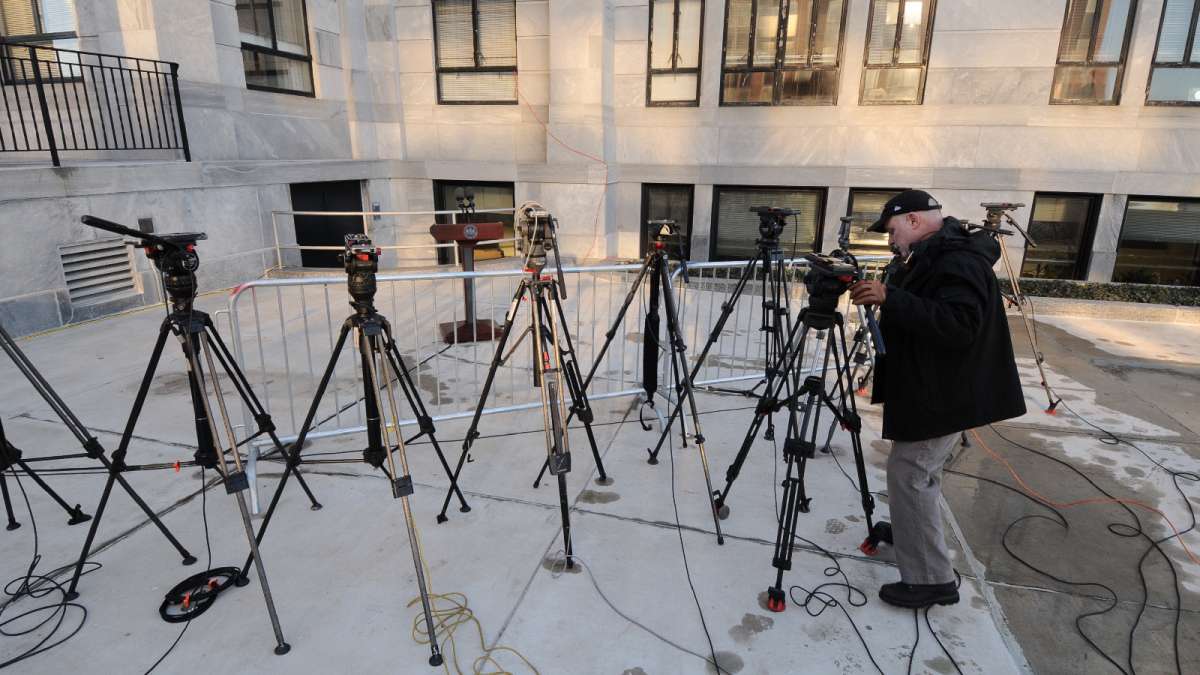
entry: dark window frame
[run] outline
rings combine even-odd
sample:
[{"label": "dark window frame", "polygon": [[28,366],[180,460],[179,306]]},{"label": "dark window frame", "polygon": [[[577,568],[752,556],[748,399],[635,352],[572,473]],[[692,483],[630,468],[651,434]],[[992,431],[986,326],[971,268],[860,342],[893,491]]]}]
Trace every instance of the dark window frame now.
[{"label": "dark window frame", "polygon": [[[1055,100],[1052,77],[1049,105],[1077,105],[1116,106],[1120,104],[1122,93],[1125,68],[1138,9],[1138,0],[1131,0],[1128,16],[1127,16],[1120,57],[1117,62],[1098,62],[1093,60],[1097,42],[1096,37],[1100,23],[1101,11],[1096,12],[1092,22],[1087,57],[1082,61],[1064,61],[1061,56],[1067,33],[1067,20],[1070,14],[1071,0],[1067,0],[1065,4],[1059,46],[1056,54],[1055,79],[1060,66],[1081,67],[1098,67],[1115,66],[1117,70],[1112,101]],[[1110,3],[1114,0],[1099,0],[1103,3]]]},{"label": "dark window frame", "polygon": [[[306,54],[302,55],[278,49],[278,39],[273,4],[270,0],[265,0],[271,32],[271,48],[241,41],[241,51],[258,53],[308,64],[308,78],[310,91],[297,90],[246,83],[247,90],[252,90],[302,96],[316,99],[314,68],[312,54],[309,21],[308,23],[306,0],[299,0],[304,24],[305,46]],[[251,0],[252,9],[255,0]]]},{"label": "dark window frame", "polygon": [[[443,99],[441,74],[446,73],[469,73],[510,72],[517,78],[519,63],[512,66],[484,66],[480,64],[481,52],[479,41],[480,36],[479,19],[479,0],[471,0],[472,12],[472,51],[475,65],[471,67],[444,67],[439,65],[440,45],[437,24],[437,8],[438,0],[431,0],[431,17],[433,26],[435,82],[438,105],[518,105],[518,98],[499,100],[474,100],[460,101]],[[515,15],[516,0],[512,0]],[[516,40],[516,32],[514,23],[514,43]]]},{"label": "dark window frame", "polygon": [[[721,184],[713,186],[712,206],[710,215],[709,248],[708,257],[709,261],[734,260],[738,258],[719,257],[717,253],[720,205],[720,195],[722,190],[737,191],[785,191],[814,192],[818,194],[818,219],[815,224],[812,251],[821,253],[825,227],[825,214],[828,203],[829,188],[825,186],[801,186]],[[794,222],[789,221],[789,225],[794,226]],[[786,243],[781,237],[781,243]]]},{"label": "dark window frame", "polygon": [[[912,188],[909,187],[895,188],[887,187],[849,187],[847,194],[847,201],[846,216],[851,218],[854,214],[854,197],[855,193],[884,193],[891,192],[898,193]],[[855,242],[851,239],[851,252],[855,252]]]},{"label": "dark window frame", "polygon": [[[649,0],[649,10],[647,52],[647,71],[645,100],[647,107],[698,107],[701,88],[701,72],[703,60],[704,24],[706,5],[705,0],[700,0],[700,33],[698,43],[697,64],[696,68],[681,68],[677,66],[679,50],[679,34],[680,0],[673,0],[674,10],[672,17],[673,24],[671,58],[672,68],[652,68],[654,13],[655,0]],[[654,75],[678,75],[681,74],[694,74],[696,78],[696,94],[693,101],[653,101],[651,97],[651,82]]]},{"label": "dark window frame", "polygon": [[[1166,195],[1135,195],[1131,194],[1127,196],[1123,211],[1121,226],[1117,236],[1114,254],[1114,265],[1112,274],[1116,275],[1116,265],[1119,260],[1121,244],[1128,222],[1129,204],[1136,201],[1153,202],[1200,203],[1200,197],[1182,197]],[[1167,284],[1153,284],[1157,285],[1169,285]]]},{"label": "dark window frame", "polygon": [[[1037,201],[1039,197],[1056,198],[1087,198],[1089,202],[1088,211],[1084,228],[1076,257],[1074,275],[1070,280],[1079,281],[1086,280],[1089,271],[1102,202],[1103,195],[1097,193],[1052,191],[1037,191],[1030,210],[1030,219],[1027,230],[1032,226],[1033,218],[1036,211]],[[1019,278],[1027,278],[1022,275],[1026,255],[1028,255],[1029,247],[1028,241],[1025,241],[1021,266],[1017,271]]]},{"label": "dark window frame", "polygon": [[687,234],[684,245],[684,256],[691,261],[691,254],[692,236],[694,231],[695,215],[695,184],[673,183],[642,183],[641,194],[639,236],[639,257],[645,256],[648,244],[648,234],[646,224],[649,218],[648,207],[648,190],[655,188],[686,188],[688,192],[689,208],[689,220],[687,224]]},{"label": "dark window frame", "polygon": [[[42,9],[38,0],[24,0],[30,5],[36,31],[32,34],[18,35],[5,35],[0,32],[0,46],[6,56],[12,57],[8,42],[24,44],[12,45],[22,48],[44,47],[53,49],[55,40],[78,39],[78,31],[62,31],[50,33],[44,32]],[[34,77],[15,77],[10,71],[7,58],[0,69],[0,85],[7,86],[34,84]],[[82,82],[82,73],[78,76],[58,77],[42,77],[42,83],[47,84]],[[76,9],[76,28],[78,28],[78,18]]]},{"label": "dark window frame", "polygon": [[1181,68],[1200,69],[1200,61],[1190,62],[1194,56],[1193,48],[1200,18],[1200,0],[1195,0],[1193,4],[1191,21],[1188,34],[1184,44],[1185,48],[1180,60],[1176,62],[1157,62],[1157,56],[1167,9],[1167,2],[1164,0],[1150,66],[1150,70],[1146,86],[1144,104],[1148,106],[1183,107],[1195,107],[1200,106],[1200,101],[1155,101],[1150,99],[1150,92],[1155,70],[1161,68],[1170,69]]},{"label": "dark window frame", "polygon": [[[818,24],[816,11],[812,14],[807,34],[808,40],[808,66],[786,66],[782,63],[786,57],[786,41],[784,37],[790,5],[789,0],[781,0],[777,24],[775,56],[770,67],[754,66],[754,58],[757,23],[758,0],[752,0],[747,51],[747,66],[727,67],[727,53],[730,1],[726,0],[722,36],[722,59],[719,83],[719,105],[734,107],[811,106],[836,106],[839,99],[841,71],[843,63],[847,17],[850,0],[843,0],[838,40],[837,59],[833,66],[812,66],[812,49]],[[829,103],[781,102],[781,74],[787,72],[802,72],[807,71],[832,71],[838,73],[838,86],[834,88],[832,99]],[[724,79],[728,73],[752,73],[756,72],[772,72],[777,74],[773,89],[771,102],[726,102]]]},{"label": "dark window frame", "polygon": [[[923,38],[921,63],[898,63],[901,36],[903,32],[903,21],[906,2],[900,2],[894,38],[891,62],[887,64],[869,64],[869,57],[874,13],[878,0],[870,0],[863,54],[863,73],[860,77],[859,96],[859,106],[901,105],[923,105],[937,6],[937,0],[929,0],[929,17]],[[867,70],[890,70],[913,69],[919,66],[921,71],[916,99],[912,101],[864,101],[866,79],[865,74]]]}]

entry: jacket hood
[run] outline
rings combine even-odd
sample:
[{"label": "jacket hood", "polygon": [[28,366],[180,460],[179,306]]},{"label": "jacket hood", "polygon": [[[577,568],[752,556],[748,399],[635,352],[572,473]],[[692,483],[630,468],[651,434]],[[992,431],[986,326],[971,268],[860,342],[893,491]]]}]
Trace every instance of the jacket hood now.
[{"label": "jacket hood", "polygon": [[961,250],[971,252],[984,258],[990,267],[1000,259],[1000,245],[994,237],[983,231],[970,232],[962,222],[953,217],[944,217],[942,229],[929,238],[912,246],[913,253],[922,256],[937,256],[943,253]]}]

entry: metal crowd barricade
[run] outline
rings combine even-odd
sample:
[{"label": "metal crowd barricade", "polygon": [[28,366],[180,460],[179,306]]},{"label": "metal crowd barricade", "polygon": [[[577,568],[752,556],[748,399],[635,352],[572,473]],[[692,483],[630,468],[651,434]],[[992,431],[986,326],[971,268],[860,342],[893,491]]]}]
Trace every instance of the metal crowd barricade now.
[{"label": "metal crowd barricade", "polygon": [[[344,276],[254,280],[233,290],[228,310],[234,353],[286,441],[296,437],[342,323],[351,314]],[[522,269],[491,269],[472,272],[437,272],[378,275],[377,309],[390,320],[397,343],[435,420],[463,419],[472,415],[497,343],[493,340],[444,344],[439,325],[463,319],[461,280],[475,280],[477,316],[502,326]],[[586,375],[636,276],[641,264],[615,264],[564,268],[567,290],[564,308],[580,367]],[[743,382],[749,390],[763,375],[763,334],[761,327],[762,278],[751,280],[696,378],[697,387],[726,387]],[[697,356],[746,262],[689,263],[686,283],[678,268],[673,275],[679,304],[680,322],[691,360]],[[640,395],[644,319],[649,285],[644,283],[587,390],[592,400]],[[309,438],[315,439],[361,432],[365,427],[356,349],[343,350]],[[516,334],[509,342],[509,356],[498,371],[485,414],[521,411],[540,407],[539,391],[532,386],[531,349],[527,341],[514,348]],[[804,306],[803,258],[786,262],[792,313]],[[514,330],[522,331],[528,322],[528,314],[521,311]],[[856,320],[856,312],[846,311],[847,320]]]}]

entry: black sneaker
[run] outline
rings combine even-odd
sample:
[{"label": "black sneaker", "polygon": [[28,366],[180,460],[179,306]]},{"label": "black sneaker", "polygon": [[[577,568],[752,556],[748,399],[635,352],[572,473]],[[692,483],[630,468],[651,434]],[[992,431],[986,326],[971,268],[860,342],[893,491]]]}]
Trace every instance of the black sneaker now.
[{"label": "black sneaker", "polygon": [[896,582],[883,585],[880,590],[879,596],[885,602],[891,605],[904,608],[921,609],[935,604],[940,605],[949,605],[956,604],[959,600],[959,594],[955,583],[921,585]]}]

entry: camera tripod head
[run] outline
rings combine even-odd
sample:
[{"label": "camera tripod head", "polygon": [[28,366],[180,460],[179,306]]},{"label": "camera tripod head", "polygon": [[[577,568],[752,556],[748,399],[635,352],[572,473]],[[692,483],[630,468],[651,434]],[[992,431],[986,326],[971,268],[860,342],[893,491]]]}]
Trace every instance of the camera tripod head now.
[{"label": "camera tripod head", "polygon": [[862,271],[857,261],[852,255],[838,250],[831,254],[807,253],[804,257],[809,263],[809,269],[805,276],[804,281],[809,298],[809,306],[812,311],[824,314],[834,314],[838,301],[851,285],[862,278]]},{"label": "camera tripod head", "polygon": [[1010,236],[1015,233],[1021,235],[1032,248],[1036,248],[1037,244],[1027,232],[1018,225],[1011,212],[1024,207],[1023,203],[995,202],[985,202],[980,204],[986,211],[983,225],[966,224],[968,228],[986,231],[996,238],[1003,236]]},{"label": "camera tripod head", "polygon": [[516,227],[518,251],[525,254],[525,269],[533,274],[540,276],[547,263],[548,252],[553,250],[561,299],[566,299],[566,287],[557,238],[558,221],[549,211],[536,202],[526,202],[516,209],[517,220]]},{"label": "camera tripod head", "polygon": [[367,235],[359,233],[345,234],[345,251],[341,256],[348,278],[348,289],[352,299],[351,305],[362,314],[373,310],[373,300],[377,290],[376,277],[381,249],[375,247]]},{"label": "camera tripod head", "polygon": [[195,250],[196,241],[207,239],[206,233],[177,233],[156,235],[135,230],[95,216],[86,215],[81,218],[81,222],[90,227],[138,239],[146,255],[160,272],[167,293],[173,304],[181,306],[191,303],[197,293],[197,282],[195,273],[199,266],[199,257]]},{"label": "camera tripod head", "polygon": [[841,216],[837,239],[837,246],[840,251],[849,251],[850,245],[850,230],[854,219],[850,216]]},{"label": "camera tripod head", "polygon": [[777,207],[759,206],[750,208],[750,211],[756,213],[760,220],[759,226],[760,242],[764,244],[777,245],[786,223],[786,218],[800,214],[799,210]]}]

